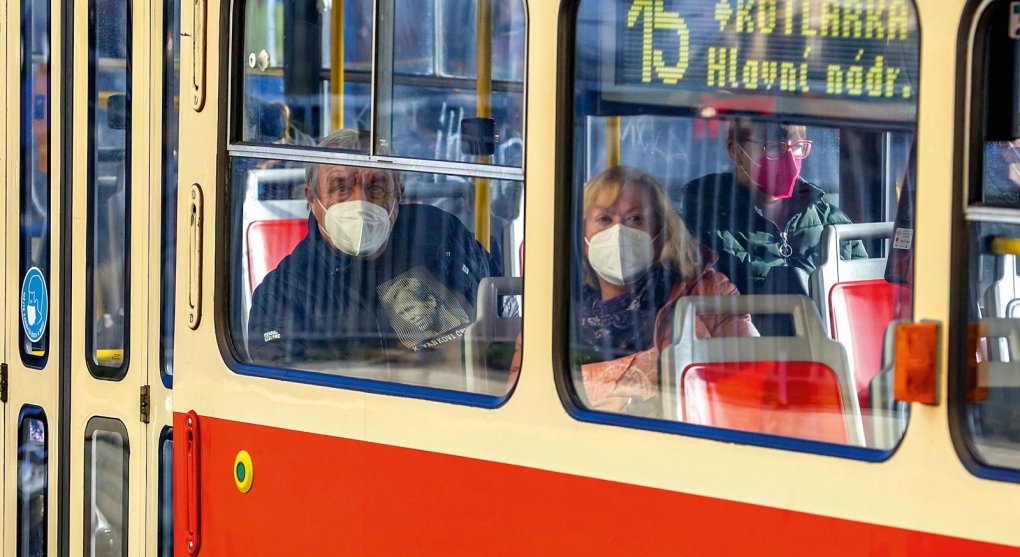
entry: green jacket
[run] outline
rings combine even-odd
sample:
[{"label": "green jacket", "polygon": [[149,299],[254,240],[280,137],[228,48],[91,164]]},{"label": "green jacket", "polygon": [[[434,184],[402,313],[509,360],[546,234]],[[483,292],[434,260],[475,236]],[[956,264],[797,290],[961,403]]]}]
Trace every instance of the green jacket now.
[{"label": "green jacket", "polygon": [[[686,184],[680,193],[682,215],[687,226],[703,244],[720,255],[719,269],[728,275],[743,293],[760,293],[762,284],[773,269],[787,267],[799,269],[809,274],[819,265],[821,235],[825,225],[851,223],[850,219],[839,209],[825,200],[823,190],[798,177],[793,196],[783,202],[794,204],[796,208],[786,223],[777,224],[766,219],[754,203],[747,190],[737,184],[732,173],[721,173],[703,177]],[[867,258],[867,253],[861,241],[850,241],[841,246],[841,259]],[[789,248],[783,248],[783,236]]]}]

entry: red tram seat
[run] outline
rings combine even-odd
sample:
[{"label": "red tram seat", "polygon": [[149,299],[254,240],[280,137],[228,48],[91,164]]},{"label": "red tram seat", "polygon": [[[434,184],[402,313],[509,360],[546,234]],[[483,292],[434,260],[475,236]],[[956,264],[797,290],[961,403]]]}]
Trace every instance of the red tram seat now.
[{"label": "red tram seat", "polygon": [[[686,297],[679,299],[674,318],[673,341],[663,350],[660,365],[664,417],[691,423],[751,432],[862,446],[865,441],[861,413],[854,382],[843,346],[827,337],[817,312],[809,298],[797,295],[741,295],[737,296]],[[741,315],[785,314],[793,316],[794,336],[698,338],[695,325],[699,315]]]},{"label": "red tram seat", "polygon": [[275,269],[283,259],[292,252],[299,242],[306,237],[308,230],[308,219],[304,218],[292,219],[261,220],[250,223],[246,232],[247,240],[247,252],[250,289],[252,293],[269,272]]},{"label": "red tram seat", "polygon": [[857,390],[863,407],[869,403],[869,386],[873,378],[881,371],[886,328],[896,317],[897,302],[909,295],[909,289],[882,279],[874,279],[836,284],[831,290],[829,305],[832,317],[831,324],[832,338],[844,344],[850,357]]},{"label": "red tram seat", "polygon": [[850,441],[838,377],[832,369],[818,362],[727,362],[711,364],[697,364],[689,366],[683,371],[681,382],[684,422],[761,433],[846,444]]},{"label": "red tram seat", "polygon": [[896,316],[898,303],[910,295],[909,289],[886,281],[884,277],[886,258],[879,257],[851,260],[840,260],[840,246],[845,242],[854,240],[889,239],[893,232],[893,223],[866,223],[825,226],[820,246],[821,263],[811,276],[811,294],[831,337],[842,344],[850,356],[850,367],[862,408],[869,408],[869,386],[873,378],[881,371],[884,338],[886,327]]}]

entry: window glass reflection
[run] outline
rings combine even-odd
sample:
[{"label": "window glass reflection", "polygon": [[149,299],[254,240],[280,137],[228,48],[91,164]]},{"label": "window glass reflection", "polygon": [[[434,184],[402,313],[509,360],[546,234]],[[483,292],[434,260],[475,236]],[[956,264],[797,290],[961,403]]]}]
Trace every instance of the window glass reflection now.
[{"label": "window glass reflection", "polygon": [[[518,0],[490,0],[488,35],[479,33],[476,2],[396,0],[379,3],[381,27],[374,30],[374,3],[366,0],[343,1],[343,14],[337,13],[333,2],[246,2],[245,13],[244,108],[237,135],[244,142],[312,147],[336,129],[354,129],[377,140],[373,153],[422,159],[469,162],[520,167],[522,162],[525,23],[524,4]],[[489,57],[482,61],[490,77],[479,80],[478,40],[487,38]],[[373,72],[377,72],[378,92],[373,123],[371,88]],[[378,67],[373,67],[373,33],[380,35]],[[368,152],[371,146],[366,143],[358,151]]]},{"label": "window glass reflection", "polygon": [[[22,36],[20,132],[21,136],[20,166],[21,190],[20,276],[23,282],[34,282],[39,284],[32,290],[45,293],[48,288],[50,244],[49,158],[50,110],[50,6],[47,0],[23,0],[21,4]],[[23,361],[34,367],[41,367],[45,364],[48,342],[48,306],[43,297],[36,295],[33,303],[28,304],[19,335]]]},{"label": "window glass reflection", "polygon": [[173,355],[174,317],[177,223],[177,190],[179,130],[180,48],[179,42],[180,30],[180,0],[169,0],[164,3],[163,114],[162,173],[163,194],[162,198],[161,285],[161,339],[160,343],[161,357],[161,373],[167,386],[172,385],[173,367]]},{"label": "window glass reflection", "polygon": [[173,451],[172,428],[165,428],[160,437],[159,448],[159,481],[158,553],[159,557],[173,557],[173,547],[174,543],[173,536],[174,529],[173,512]]},{"label": "window glass reflection", "polygon": [[130,12],[128,4],[122,0],[92,0],[89,5],[90,27],[89,79],[88,182],[89,193],[87,278],[88,284],[88,321],[87,349],[91,372],[98,377],[120,380],[125,373],[128,328],[127,324],[128,217],[130,193],[131,158],[130,153],[131,106]]},{"label": "window glass reflection", "polygon": [[47,509],[48,487],[48,450],[47,427],[44,414],[40,408],[26,408],[22,413],[22,418],[18,430],[18,514],[17,545],[19,557],[42,557],[47,555]]},{"label": "window glass reflection", "polygon": [[[730,2],[646,3],[581,1],[576,18],[574,93],[571,268],[569,333],[574,391],[589,410],[734,430],[746,442],[776,443],[747,434],[764,434],[889,451],[895,448],[906,425],[906,408],[892,401],[891,329],[898,320],[912,318],[913,159],[919,38],[916,15],[908,1],[868,7],[870,17],[894,17],[896,31],[890,37],[851,33],[837,37],[814,29],[816,2],[779,4],[778,13],[750,4],[748,18],[703,18],[698,15],[734,8]],[[842,81],[849,51],[869,60],[896,60],[888,79],[865,96],[863,85]],[[667,17],[678,33],[652,33]],[[789,32],[772,33],[771,20],[788,22]]]},{"label": "window glass reflection", "polygon": [[[92,557],[123,557],[127,552],[127,525],[128,521],[127,506],[128,487],[127,482],[128,451],[126,434],[120,422],[103,418],[93,418],[86,429],[85,454],[86,491],[89,513],[86,518],[87,554]],[[98,428],[113,426],[117,431]]]},{"label": "window glass reflection", "polygon": [[[235,283],[232,311],[234,342],[242,360],[261,365],[489,394],[504,394],[512,383],[516,341],[520,331],[522,282],[518,255],[523,241],[523,188],[516,182],[491,181],[490,250],[486,250],[473,234],[475,179],[346,166],[309,164],[304,168],[277,167],[277,160],[235,159],[233,175],[236,208],[234,224]],[[363,140],[356,131],[346,130],[326,140],[343,149]]]},{"label": "window glass reflection", "polygon": [[1010,247],[1020,236],[1020,226],[985,222],[971,223],[971,252],[969,296],[969,334],[972,344],[967,348],[978,373],[972,378],[966,395],[964,424],[973,453],[984,465],[1020,469],[1020,388],[1015,386],[1016,362],[1020,357],[1020,347],[1013,342],[1020,322],[1020,270],[1016,255]]}]

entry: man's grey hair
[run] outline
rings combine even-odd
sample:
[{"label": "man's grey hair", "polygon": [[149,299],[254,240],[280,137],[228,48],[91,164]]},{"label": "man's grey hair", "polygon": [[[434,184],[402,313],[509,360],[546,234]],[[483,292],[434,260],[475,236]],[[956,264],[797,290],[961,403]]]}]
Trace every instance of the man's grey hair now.
[{"label": "man's grey hair", "polygon": [[[368,151],[361,134],[358,130],[342,128],[333,132],[327,136],[318,143],[318,147],[339,150],[362,152]],[[319,163],[309,163],[306,168],[306,178],[308,185],[312,187],[316,195],[318,195],[317,189],[319,176]]]}]

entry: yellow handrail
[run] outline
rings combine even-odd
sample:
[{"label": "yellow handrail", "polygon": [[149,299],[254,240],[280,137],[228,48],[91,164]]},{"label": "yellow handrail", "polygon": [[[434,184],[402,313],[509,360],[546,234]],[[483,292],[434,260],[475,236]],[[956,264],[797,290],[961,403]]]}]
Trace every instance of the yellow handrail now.
[{"label": "yellow handrail", "polygon": [[331,50],[330,85],[331,99],[330,106],[332,131],[344,128],[344,5],[343,0],[333,0],[331,18]]},{"label": "yellow handrail", "polygon": [[621,154],[620,131],[620,116],[610,116],[607,118],[606,131],[606,168],[619,167]]},{"label": "yellow handrail", "polygon": [[[476,114],[478,118],[491,118],[491,97],[492,93],[491,72],[492,58],[491,45],[491,35],[492,9],[491,0],[478,0],[477,17],[477,107]],[[476,178],[475,207],[475,233],[476,239],[486,250],[490,250],[490,204],[490,183],[488,178]],[[478,156],[478,163],[490,163],[490,156]]]}]

